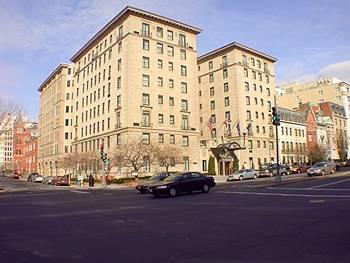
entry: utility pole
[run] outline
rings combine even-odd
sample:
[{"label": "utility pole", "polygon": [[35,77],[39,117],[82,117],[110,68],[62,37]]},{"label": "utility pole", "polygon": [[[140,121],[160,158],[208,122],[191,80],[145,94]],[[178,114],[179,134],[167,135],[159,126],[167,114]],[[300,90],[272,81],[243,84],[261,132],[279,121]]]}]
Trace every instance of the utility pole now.
[{"label": "utility pole", "polygon": [[281,183],[282,181],[281,174],[280,176],[279,155],[279,148],[278,131],[278,127],[280,124],[280,117],[277,111],[276,102],[276,94],[274,97],[274,107],[272,107],[272,122],[275,127],[276,139],[276,158],[277,168],[276,181],[277,183]]}]

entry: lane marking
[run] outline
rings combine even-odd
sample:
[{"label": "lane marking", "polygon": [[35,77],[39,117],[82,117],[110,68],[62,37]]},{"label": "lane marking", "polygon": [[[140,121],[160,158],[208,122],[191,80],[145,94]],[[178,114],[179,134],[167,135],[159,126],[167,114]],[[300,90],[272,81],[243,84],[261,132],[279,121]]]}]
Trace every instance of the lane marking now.
[{"label": "lane marking", "polygon": [[326,201],[322,200],[311,200],[308,202],[313,203],[323,203]]},{"label": "lane marking", "polygon": [[90,192],[75,190],[69,190],[69,192],[77,193],[82,194],[90,194]]},{"label": "lane marking", "polygon": [[319,188],[325,186],[332,185],[347,181],[350,181],[350,179],[345,179],[343,180],[342,180],[335,182],[324,184],[316,186],[310,187],[308,188],[310,189],[314,189]]},{"label": "lane marking", "polygon": [[306,191],[350,191],[350,189],[343,189],[327,188],[321,188],[323,189],[315,188],[296,188],[280,187],[268,187],[267,189],[275,190],[273,189],[282,190],[294,190],[301,191],[299,190]]},{"label": "lane marking", "polygon": [[215,193],[230,194],[252,195],[275,196],[294,197],[307,197],[330,198],[350,198],[350,195],[320,195],[302,194],[297,194],[279,193],[273,193],[255,192],[243,192],[237,191],[239,192],[221,191],[215,191]]}]

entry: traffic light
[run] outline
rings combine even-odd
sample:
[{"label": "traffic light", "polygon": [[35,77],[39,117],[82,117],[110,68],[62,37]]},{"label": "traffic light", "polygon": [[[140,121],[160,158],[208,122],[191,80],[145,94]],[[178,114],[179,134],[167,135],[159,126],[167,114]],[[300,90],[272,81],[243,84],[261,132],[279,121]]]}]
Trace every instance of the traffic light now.
[{"label": "traffic light", "polygon": [[278,126],[280,125],[280,117],[277,112],[277,108],[276,107],[272,107],[272,121],[273,125]]}]

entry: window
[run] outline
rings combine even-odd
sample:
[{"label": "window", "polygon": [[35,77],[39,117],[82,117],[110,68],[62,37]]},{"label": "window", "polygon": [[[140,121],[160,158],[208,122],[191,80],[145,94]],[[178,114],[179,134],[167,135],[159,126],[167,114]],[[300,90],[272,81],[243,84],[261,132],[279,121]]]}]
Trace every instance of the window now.
[{"label": "window", "polygon": [[174,56],[174,48],[172,46],[168,46],[167,52],[168,56]]},{"label": "window", "polygon": [[214,81],[214,76],[212,72],[210,75],[209,73],[209,83],[215,82]]},{"label": "window", "polygon": [[157,27],[157,37],[162,38],[163,38],[163,28],[159,27]]},{"label": "window", "polygon": [[149,94],[144,94],[146,93],[142,94],[142,105],[149,105],[150,103],[150,99]]},{"label": "window", "polygon": [[244,68],[244,77],[248,77],[248,69]]},{"label": "window", "polygon": [[261,106],[264,106],[264,102],[263,99],[260,99],[261,103]]},{"label": "window", "polygon": [[255,114],[255,118],[258,119],[259,118],[259,114],[256,110]]},{"label": "window", "polygon": [[142,140],[143,144],[150,144],[150,134],[148,133],[143,133],[142,136]]},{"label": "window", "polygon": [[67,113],[69,113],[69,106],[66,106],[65,111]]},{"label": "window", "polygon": [[186,36],[183,34],[179,34],[179,45],[183,47],[186,47]]},{"label": "window", "polygon": [[145,86],[149,87],[150,83],[150,79],[149,75],[142,75],[142,85]]},{"label": "window", "polygon": [[228,92],[229,88],[229,86],[227,82],[225,83],[224,84],[224,92]]},{"label": "window", "polygon": [[185,146],[189,146],[189,137],[187,136],[183,136],[182,139],[182,145]]},{"label": "window", "polygon": [[122,42],[121,40],[118,44],[118,53],[120,53],[122,48]]},{"label": "window", "polygon": [[216,123],[216,116],[217,115],[213,114],[211,116],[211,121],[212,123]]},{"label": "window", "polygon": [[69,126],[69,119],[65,119],[65,126]]},{"label": "window", "polygon": [[251,65],[254,66],[255,66],[255,59],[253,58],[251,58]]},{"label": "window", "polygon": [[230,115],[230,111],[226,111],[225,114],[225,120],[231,120]]},{"label": "window", "polygon": [[183,93],[187,93],[187,83],[185,82],[181,82],[181,92]]},{"label": "window", "polygon": [[158,104],[163,104],[163,96],[162,95],[158,95]]},{"label": "window", "polygon": [[261,61],[259,60],[257,60],[257,66],[260,70],[261,66]]},{"label": "window", "polygon": [[185,60],[186,60],[186,50],[180,49],[180,59]]},{"label": "window", "polygon": [[267,101],[269,111],[270,109],[271,111],[272,106],[271,108],[271,101]]},{"label": "window", "polygon": [[230,104],[229,99],[229,97],[225,97],[224,101],[224,105],[227,106],[231,105]]},{"label": "window", "polygon": [[252,75],[253,79],[256,79],[256,72],[254,71],[252,71]]},{"label": "window", "polygon": [[169,62],[168,65],[168,67],[169,71],[173,71],[174,67],[173,62]]},{"label": "window", "polygon": [[160,59],[158,59],[157,65],[158,63],[158,68],[161,69],[163,68],[163,61]]},{"label": "window", "polygon": [[211,70],[213,69],[213,61],[210,61],[208,62],[209,70]]},{"label": "window", "polygon": [[266,81],[266,83],[269,83],[269,76],[267,75],[265,75]]},{"label": "window", "polygon": [[186,100],[181,100],[181,110],[186,111],[188,111],[188,101]]},{"label": "window", "polygon": [[210,90],[210,96],[214,96],[215,95],[214,88],[215,87],[211,87]]},{"label": "window", "polygon": [[145,50],[149,50],[149,40],[145,39],[143,39],[143,49]]},{"label": "window", "polygon": [[245,91],[249,91],[249,83],[247,82],[245,82]]},{"label": "window", "polygon": [[158,143],[164,143],[164,134],[159,134],[158,137]]},{"label": "window", "polygon": [[271,94],[270,93],[270,89],[268,88],[266,88],[267,92],[267,95],[270,96]]},{"label": "window", "polygon": [[248,96],[246,96],[246,105],[250,105],[250,97]]},{"label": "window", "polygon": [[251,120],[251,111],[248,110],[246,113],[247,113],[247,120]]},{"label": "window", "polygon": [[159,124],[163,124],[164,122],[164,118],[163,114],[159,114],[158,117],[158,122]]},{"label": "window", "polygon": [[169,83],[167,84],[169,84],[169,88],[174,88],[174,80],[173,79],[169,79]]},{"label": "window", "polygon": [[117,98],[117,107],[121,107],[121,95],[118,95]]},{"label": "window", "polygon": [[142,27],[141,34],[148,37],[150,36],[149,32],[150,34],[149,28],[150,30],[150,25],[146,23],[142,23]]},{"label": "window", "polygon": [[163,54],[163,44],[161,43],[157,43],[157,53],[159,54]]},{"label": "window", "polygon": [[181,125],[181,129],[188,130],[189,128],[188,120],[188,116],[182,116]]},{"label": "window", "polygon": [[211,110],[214,110],[215,108],[215,100],[214,100],[210,102],[210,106]]},{"label": "window", "polygon": [[117,79],[117,89],[120,89],[121,87],[121,79],[120,75]]},{"label": "window", "polygon": [[169,97],[169,106],[174,106],[174,97]]},{"label": "window", "polygon": [[187,76],[187,67],[183,65],[181,65],[181,76]]},{"label": "window", "polygon": [[142,114],[142,126],[146,127],[150,127],[150,112],[148,111],[143,111]]},{"label": "window", "polygon": [[175,123],[175,119],[174,115],[170,115],[169,118],[169,123],[170,125],[174,125]]},{"label": "window", "polygon": [[175,135],[172,135],[171,133],[170,138],[170,144],[175,144]]},{"label": "window", "polygon": [[227,78],[228,76],[228,70],[227,69],[223,69],[223,78]]},{"label": "window", "polygon": [[149,68],[149,57],[145,57],[144,55],[143,60],[143,68]]},{"label": "window", "polygon": [[260,73],[258,73],[258,77],[259,81],[262,81],[262,74]]},{"label": "window", "polygon": [[162,77],[158,77],[158,86],[161,87],[163,86],[163,78]]},{"label": "window", "polygon": [[173,31],[169,30],[167,32],[167,36],[168,40],[173,41]]}]

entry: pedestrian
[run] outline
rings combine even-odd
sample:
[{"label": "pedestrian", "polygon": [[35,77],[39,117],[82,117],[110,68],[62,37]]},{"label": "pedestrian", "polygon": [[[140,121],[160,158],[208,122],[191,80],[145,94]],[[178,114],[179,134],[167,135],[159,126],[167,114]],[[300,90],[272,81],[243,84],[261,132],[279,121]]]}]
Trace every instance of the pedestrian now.
[{"label": "pedestrian", "polygon": [[92,175],[93,174],[90,174],[88,179],[89,181],[89,187],[93,187],[94,185],[94,179]]}]

